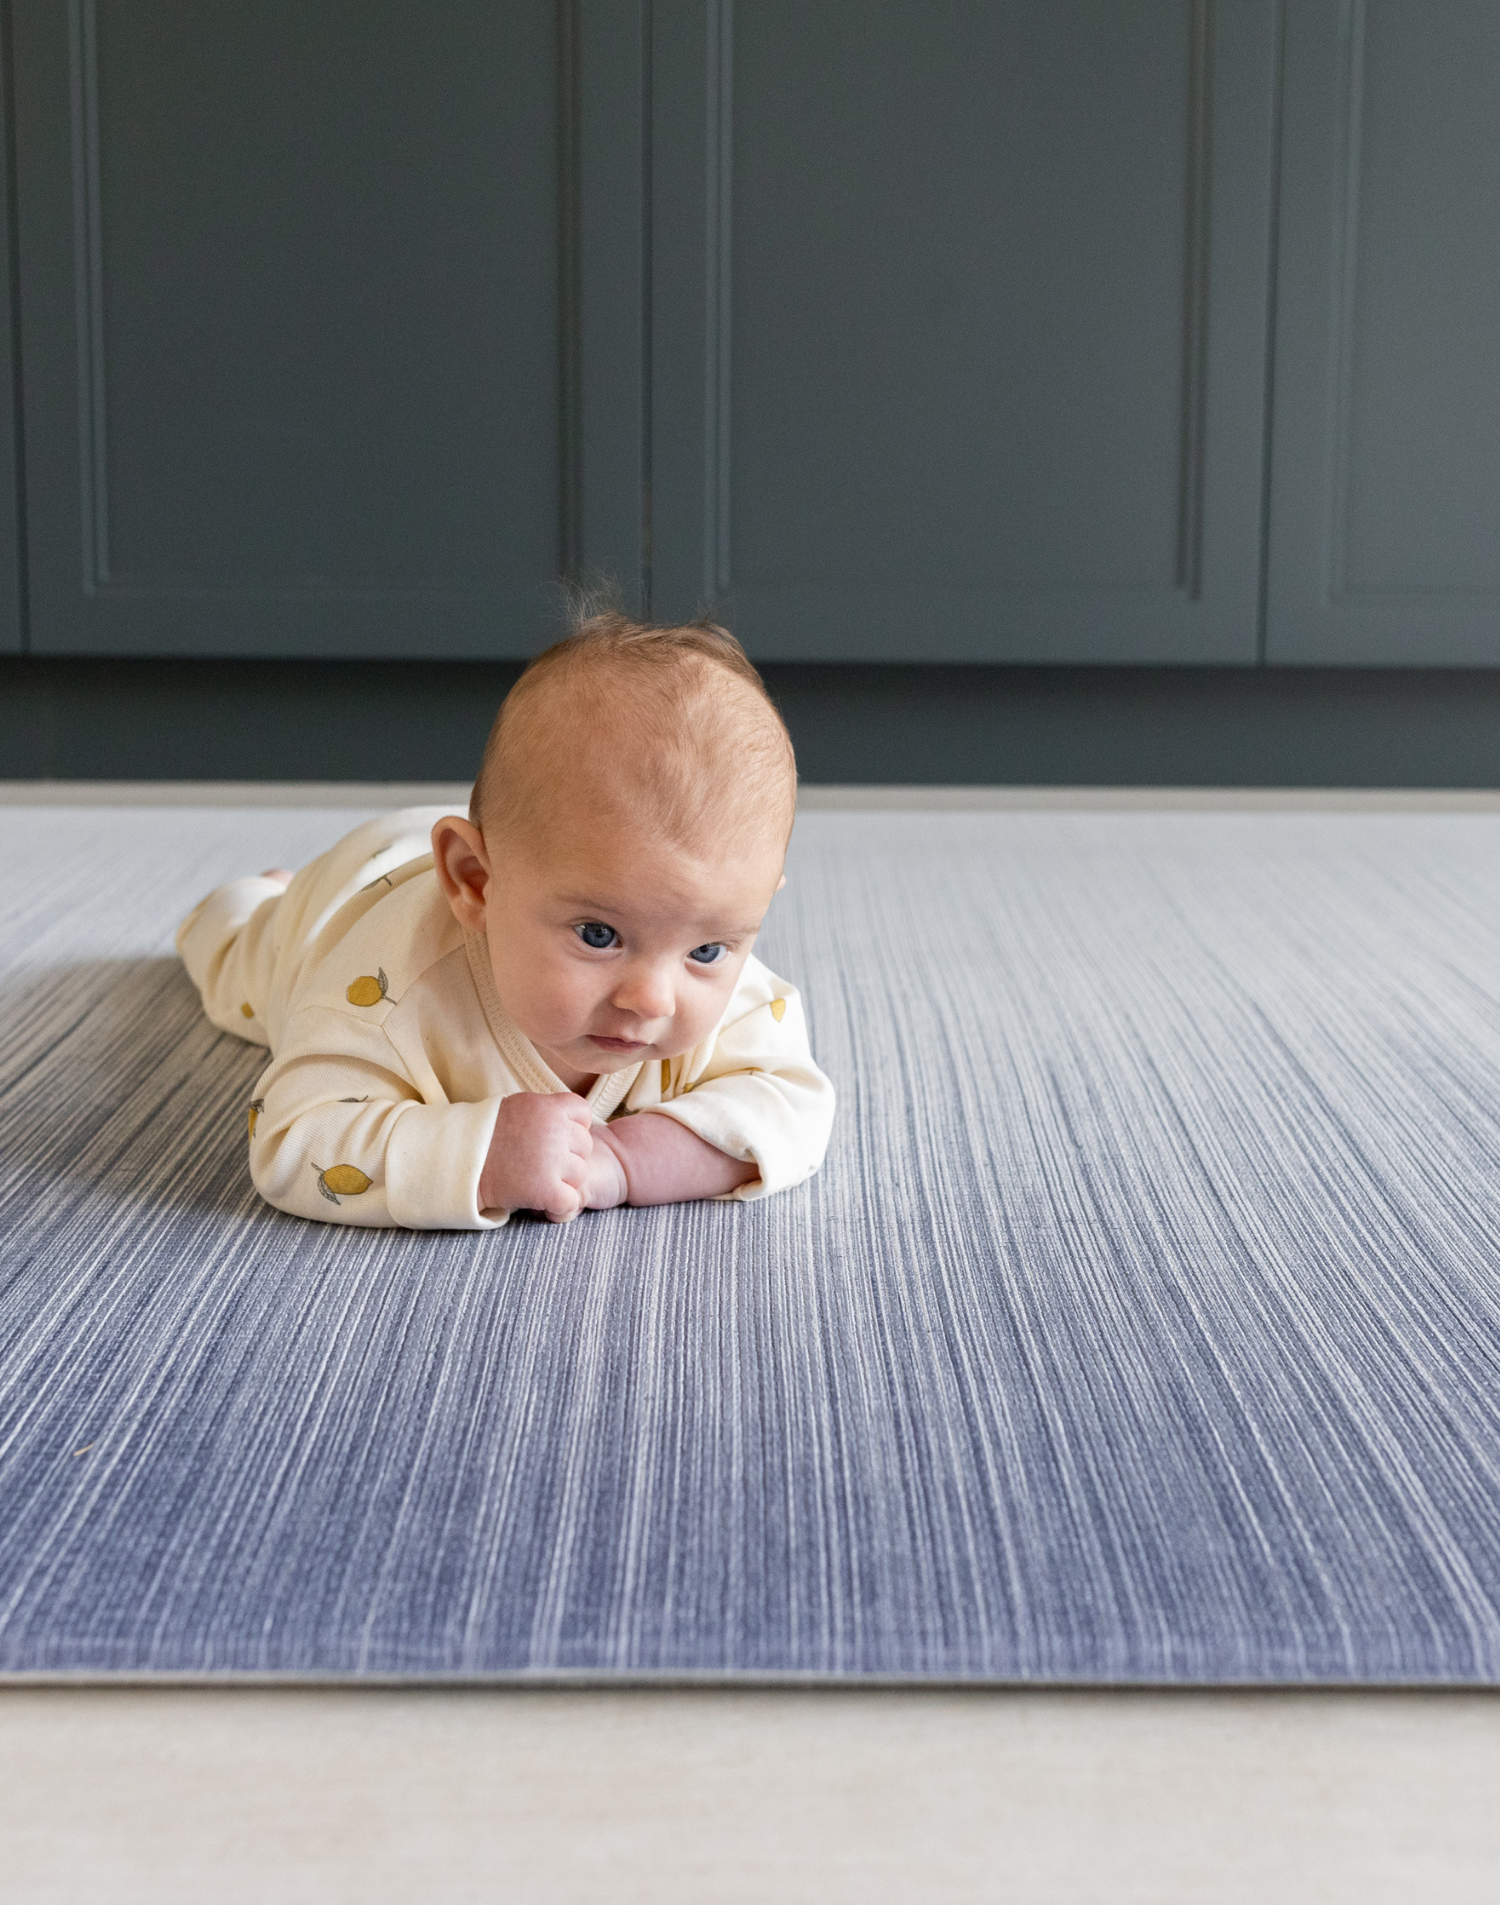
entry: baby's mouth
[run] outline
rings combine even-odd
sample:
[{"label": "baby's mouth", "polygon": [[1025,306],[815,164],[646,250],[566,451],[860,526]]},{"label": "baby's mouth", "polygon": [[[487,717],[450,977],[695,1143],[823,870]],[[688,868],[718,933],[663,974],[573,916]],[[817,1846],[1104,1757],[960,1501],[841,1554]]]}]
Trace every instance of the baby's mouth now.
[{"label": "baby's mouth", "polygon": [[610,1037],[600,1035],[589,1035],[589,1042],[606,1050],[614,1052],[632,1052],[645,1049],[649,1041]]}]

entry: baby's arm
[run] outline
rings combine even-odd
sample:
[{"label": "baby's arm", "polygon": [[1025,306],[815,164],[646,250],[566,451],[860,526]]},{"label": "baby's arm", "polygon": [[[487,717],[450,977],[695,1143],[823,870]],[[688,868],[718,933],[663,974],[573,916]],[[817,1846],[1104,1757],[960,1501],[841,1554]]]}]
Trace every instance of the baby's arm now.
[{"label": "baby's arm", "polygon": [[250,1166],[253,1183],[267,1202],[292,1215],[344,1225],[428,1229],[484,1229],[502,1221],[506,1212],[481,1209],[479,1182],[500,1100],[425,1103],[417,1086],[377,1025],[359,1026],[332,1012],[316,1008],[291,1020],[284,1050],[259,1080],[250,1110]]},{"label": "baby's arm", "polygon": [[726,1170],[744,1161],[738,1173],[694,1194],[759,1198],[802,1182],[820,1166],[829,1140],[834,1108],[833,1086],[812,1059],[801,1001],[793,989],[752,961],[735,1004],[745,1006],[717,1030],[711,1052],[690,1054],[686,1081],[660,1103],[611,1123],[610,1135],[653,1146],[659,1140],[654,1125],[676,1124]]},{"label": "baby's arm", "polygon": [[610,1125],[595,1123],[585,1100],[572,1094],[515,1093],[500,1101],[478,1195],[483,1209],[534,1209],[563,1222],[585,1209],[654,1205],[723,1195],[757,1176],[757,1166],[727,1156],[675,1121],[645,1114]]},{"label": "baby's arm", "polygon": [[[579,1190],[583,1208],[606,1208],[623,1203],[639,1206],[731,1196],[758,1197],[802,1181],[818,1168],[826,1148],[833,1115],[833,1087],[812,1060],[800,1001],[794,989],[752,962],[739,1001],[745,1008],[719,1028],[707,1055],[692,1055],[687,1085],[661,1103],[634,1107],[606,1125],[595,1124]],[[641,1074],[649,1090],[655,1066]]]},{"label": "baby's arm", "polygon": [[729,1156],[674,1119],[647,1112],[593,1128],[594,1156],[588,1187],[588,1206],[599,1209],[621,1203],[646,1206],[723,1196],[758,1177],[759,1165]]}]

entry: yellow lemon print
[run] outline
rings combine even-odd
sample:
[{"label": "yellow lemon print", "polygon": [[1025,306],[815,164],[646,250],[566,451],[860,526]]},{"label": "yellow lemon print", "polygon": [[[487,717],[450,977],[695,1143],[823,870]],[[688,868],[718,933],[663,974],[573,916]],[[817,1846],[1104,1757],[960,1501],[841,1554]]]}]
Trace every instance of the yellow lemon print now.
[{"label": "yellow lemon print", "polygon": [[259,1115],[264,1107],[264,1099],[258,1098],[250,1103],[248,1117],[248,1132],[250,1137],[254,1138]]},{"label": "yellow lemon print", "polygon": [[255,1016],[252,1004],[248,1002],[243,1002],[240,1008],[242,1016],[247,1019],[251,1019]]},{"label": "yellow lemon print", "polygon": [[779,1023],[784,1019],[787,1003],[786,998],[779,998],[771,1002],[770,1010],[775,1021]]},{"label": "yellow lemon print", "polygon": [[351,1004],[360,1007],[373,1007],[387,998],[388,981],[383,969],[379,969],[376,976],[362,975],[350,984],[346,991],[346,997]]},{"label": "yellow lemon print", "polygon": [[670,1061],[665,1060],[661,1062],[661,1072],[660,1089],[663,1096],[668,1093],[671,1083],[671,1070]]},{"label": "yellow lemon print", "polygon": [[336,1204],[340,1202],[342,1196],[354,1196],[369,1190],[372,1180],[356,1167],[344,1163],[324,1169],[313,1164],[312,1168],[318,1173],[318,1187],[321,1195]]}]

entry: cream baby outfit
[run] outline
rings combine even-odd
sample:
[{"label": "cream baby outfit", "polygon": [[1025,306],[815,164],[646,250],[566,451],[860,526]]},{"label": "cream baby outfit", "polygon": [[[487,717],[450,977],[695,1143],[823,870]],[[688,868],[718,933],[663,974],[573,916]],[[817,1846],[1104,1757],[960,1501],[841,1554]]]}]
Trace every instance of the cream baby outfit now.
[{"label": "cream baby outfit", "polygon": [[[441,892],[428,842],[431,826],[449,809],[417,807],[367,822],[300,871],[285,890],[261,877],[236,880],[205,897],[180,926],[175,942],[213,1023],[273,1053],[249,1110],[251,1175],[262,1197],[289,1214],[355,1225],[483,1229],[505,1223],[509,1212],[479,1208],[478,1190],[500,1099],[514,1093],[567,1090],[505,1013],[495,992],[486,938],[463,933]],[[599,1120],[650,1109],[675,1118],[719,1150],[759,1166],[760,1177],[729,1195],[752,1199],[800,1183],[821,1164],[833,1120],[833,1088],[810,1055],[804,1012],[796,991],[751,957],[716,1029],[688,1054],[599,1076],[585,1098]]]}]

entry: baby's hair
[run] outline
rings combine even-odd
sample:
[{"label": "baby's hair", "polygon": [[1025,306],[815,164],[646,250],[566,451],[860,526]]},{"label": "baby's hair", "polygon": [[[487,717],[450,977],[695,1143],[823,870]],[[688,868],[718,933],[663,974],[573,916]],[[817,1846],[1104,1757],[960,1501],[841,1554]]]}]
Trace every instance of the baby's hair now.
[{"label": "baby's hair", "polygon": [[[648,624],[580,595],[569,634],[532,660],[506,698],[491,729],[473,791],[470,815],[476,825],[521,828],[536,822],[549,778],[568,768],[558,753],[567,748],[579,772],[595,769],[659,833],[682,842],[767,827],[789,833],[795,808],[796,768],[790,737],[754,666],[730,631],[705,617],[686,624]],[[618,763],[597,760],[612,743],[618,744]]]}]

